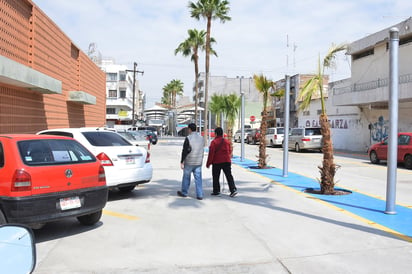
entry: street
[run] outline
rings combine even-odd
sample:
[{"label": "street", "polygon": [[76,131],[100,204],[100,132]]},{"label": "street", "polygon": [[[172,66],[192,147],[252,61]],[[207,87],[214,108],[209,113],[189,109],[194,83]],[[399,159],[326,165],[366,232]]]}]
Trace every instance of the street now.
[{"label": "street", "polygon": [[[182,172],[179,165],[182,142],[181,138],[160,141],[157,145],[151,147],[151,159],[154,169],[154,177],[150,183],[139,186],[130,194],[111,193],[100,223],[92,227],[81,226],[75,219],[52,223],[35,232],[37,252],[37,266],[34,273],[409,273],[412,266],[412,248],[411,243],[370,225],[359,218],[346,214],[308,197],[274,183],[266,178],[234,165],[232,169],[240,195],[230,199],[226,184],[220,197],[209,196],[212,189],[210,169],[203,168],[205,200],[197,201],[193,184],[187,198],[177,197],[176,191],[180,189]],[[342,166],[337,173],[340,188],[348,188],[384,198],[386,189],[386,165],[371,165],[368,160],[337,156],[335,161]],[[317,179],[319,173],[317,169],[323,155],[319,152],[289,153],[289,171]],[[397,200],[399,204],[412,205],[412,171],[399,167]],[[281,169],[283,151],[279,148],[267,148],[270,165]],[[247,159],[256,159],[258,146],[245,145]],[[234,155],[240,155],[240,144],[235,144]]]}]

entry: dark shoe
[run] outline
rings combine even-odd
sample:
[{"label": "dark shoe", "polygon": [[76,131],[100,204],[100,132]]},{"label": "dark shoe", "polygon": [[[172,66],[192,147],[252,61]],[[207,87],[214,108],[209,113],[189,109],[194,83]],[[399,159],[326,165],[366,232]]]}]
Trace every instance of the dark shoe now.
[{"label": "dark shoe", "polygon": [[220,194],[220,192],[212,192],[211,195],[215,196],[219,196]]},{"label": "dark shoe", "polygon": [[203,200],[203,197],[197,197],[198,200]]},{"label": "dark shoe", "polygon": [[239,193],[236,191],[237,190],[233,191],[230,193],[230,197],[234,197]]},{"label": "dark shoe", "polygon": [[177,195],[181,197],[187,197],[187,195],[184,195],[181,191],[177,191]]}]

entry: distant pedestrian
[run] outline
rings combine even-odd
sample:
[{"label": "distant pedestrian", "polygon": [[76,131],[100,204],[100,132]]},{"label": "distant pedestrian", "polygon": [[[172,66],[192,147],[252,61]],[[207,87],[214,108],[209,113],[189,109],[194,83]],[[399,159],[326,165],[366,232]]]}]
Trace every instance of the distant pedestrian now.
[{"label": "distant pedestrian", "polygon": [[202,169],[204,150],[204,141],[203,137],[199,135],[196,131],[196,124],[190,123],[188,126],[188,135],[185,139],[182,150],[180,163],[183,170],[183,175],[182,182],[181,191],[177,191],[177,195],[181,197],[187,197],[190,184],[191,176],[192,172],[195,180],[196,194],[198,200],[203,200],[202,175]]},{"label": "distant pedestrian", "polygon": [[228,182],[230,192],[230,196],[233,197],[238,194],[234,181],[231,170],[231,157],[232,153],[230,144],[228,140],[223,137],[223,131],[221,127],[217,127],[215,130],[215,136],[216,136],[209,146],[209,152],[206,166],[208,169],[211,164],[212,166],[213,188],[211,195],[220,195],[220,184],[219,180],[221,171],[222,169]]}]

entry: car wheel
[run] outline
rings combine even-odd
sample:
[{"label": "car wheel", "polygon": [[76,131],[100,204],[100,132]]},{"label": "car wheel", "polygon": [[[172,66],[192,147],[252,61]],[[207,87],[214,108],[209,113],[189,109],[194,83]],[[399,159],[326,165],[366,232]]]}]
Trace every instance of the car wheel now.
[{"label": "car wheel", "polygon": [[409,155],[409,154],[405,156],[404,161],[404,166],[408,169],[412,169],[412,155]]},{"label": "car wheel", "polygon": [[299,144],[297,142],[295,145],[295,150],[296,152],[300,152],[301,151],[300,148]]},{"label": "car wheel", "polygon": [[272,140],[270,140],[270,147],[274,147],[275,146]]},{"label": "car wheel", "polygon": [[379,160],[375,151],[371,151],[370,154],[370,160],[372,164],[379,164],[380,160]]},{"label": "car wheel", "polygon": [[78,220],[81,224],[86,225],[88,226],[93,225],[99,221],[102,215],[102,210],[100,210],[98,211],[90,214],[77,217]]},{"label": "car wheel", "polygon": [[135,185],[130,185],[132,186],[119,187],[119,191],[124,193],[129,192],[131,192],[133,189],[134,191]]},{"label": "car wheel", "polygon": [[2,211],[0,209],[0,225],[6,224],[7,222],[7,221]]}]

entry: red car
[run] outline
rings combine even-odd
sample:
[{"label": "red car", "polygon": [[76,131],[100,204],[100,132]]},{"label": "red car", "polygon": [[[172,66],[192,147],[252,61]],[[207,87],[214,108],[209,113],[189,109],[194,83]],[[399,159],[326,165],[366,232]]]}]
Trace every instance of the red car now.
[{"label": "red car", "polygon": [[[404,164],[407,169],[412,169],[412,132],[408,133],[398,133],[398,144],[397,161]],[[381,142],[373,145],[369,148],[368,152],[370,159],[371,163],[378,164],[382,160],[387,161],[388,145],[388,139],[387,137]]]},{"label": "red car", "polygon": [[99,160],[81,144],[72,138],[57,136],[11,134],[0,136],[0,224],[11,223],[19,223],[28,225],[34,228],[39,228],[46,223],[70,217],[76,217],[81,224],[92,225],[99,221],[104,207],[107,201],[108,189],[106,185],[105,171]]},{"label": "red car", "polygon": [[[215,136],[215,134],[214,129],[210,129],[209,132],[209,137],[214,138]],[[202,131],[201,134],[201,136],[204,136],[204,131]],[[223,134],[226,139],[227,135],[227,134],[225,133]]]}]

